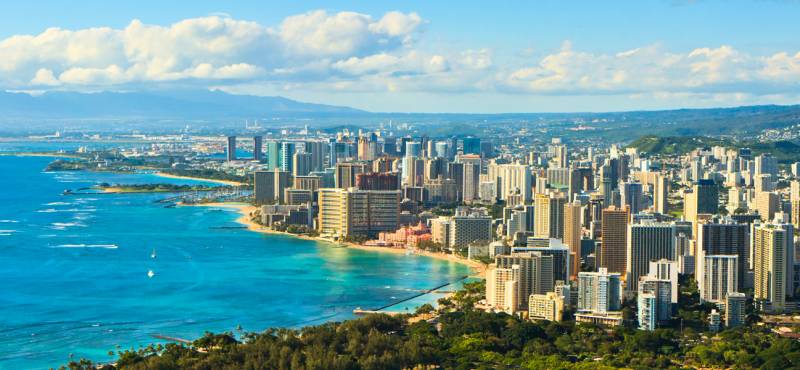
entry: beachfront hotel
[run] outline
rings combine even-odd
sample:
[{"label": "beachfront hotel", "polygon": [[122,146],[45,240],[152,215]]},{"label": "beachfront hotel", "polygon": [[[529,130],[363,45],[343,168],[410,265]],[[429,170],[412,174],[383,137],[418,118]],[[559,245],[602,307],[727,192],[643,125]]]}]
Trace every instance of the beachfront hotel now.
[{"label": "beachfront hotel", "polygon": [[338,188],[321,188],[319,192],[319,215],[318,230],[324,236],[345,238],[358,237],[376,237],[381,232],[392,232],[398,229],[399,223],[401,192],[395,191],[359,190],[355,188],[342,189]]}]

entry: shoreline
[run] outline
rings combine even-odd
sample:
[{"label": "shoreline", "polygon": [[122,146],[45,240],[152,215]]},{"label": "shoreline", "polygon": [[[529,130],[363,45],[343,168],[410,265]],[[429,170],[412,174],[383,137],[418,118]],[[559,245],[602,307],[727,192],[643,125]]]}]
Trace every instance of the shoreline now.
[{"label": "shoreline", "polygon": [[250,216],[258,207],[242,203],[235,203],[213,202],[215,203],[191,204],[180,204],[180,206],[194,206],[219,207],[236,209],[240,214],[236,222],[246,226],[248,230],[265,234],[281,235],[306,240],[325,243],[335,246],[344,245],[348,248],[372,252],[390,253],[399,254],[406,254],[409,252],[414,255],[427,257],[443,261],[455,262],[468,267],[471,270],[470,277],[482,277],[488,266],[475,260],[470,260],[450,254],[431,252],[417,249],[369,246],[348,242],[336,242],[328,239],[273,230],[256,223],[251,220]]},{"label": "shoreline", "polygon": [[226,180],[212,179],[201,178],[197,177],[183,176],[174,175],[161,172],[155,172],[154,175],[165,178],[191,180],[208,182],[226,185],[233,186],[241,186],[246,184],[239,182]]}]

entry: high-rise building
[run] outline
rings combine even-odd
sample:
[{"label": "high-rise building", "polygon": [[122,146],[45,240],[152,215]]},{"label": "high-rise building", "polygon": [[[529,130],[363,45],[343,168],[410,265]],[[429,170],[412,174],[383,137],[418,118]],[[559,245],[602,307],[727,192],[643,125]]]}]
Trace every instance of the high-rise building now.
[{"label": "high-rise building", "polygon": [[668,201],[669,189],[669,178],[662,174],[657,174],[655,181],[653,194],[654,208],[655,212],[663,214],[669,214],[669,205]]},{"label": "high-rise building", "polygon": [[462,139],[463,150],[463,154],[474,154],[481,155],[481,138],[468,137]]},{"label": "high-rise building", "polygon": [[266,144],[266,155],[267,169],[269,170],[280,169],[280,142],[274,141],[268,141]]},{"label": "high-rise building", "polygon": [[538,238],[553,238],[564,239],[564,211],[566,202],[566,198],[560,193],[551,193],[549,194],[537,194],[534,201],[534,204],[536,216],[534,218],[534,236]]},{"label": "high-rise building", "polygon": [[530,170],[526,165],[520,164],[496,164],[492,163],[487,166],[487,177],[488,181],[494,181],[499,191],[499,199],[506,201],[513,195],[520,195],[521,200],[526,203],[531,200],[532,180]]},{"label": "high-rise building", "polygon": [[457,213],[452,217],[450,227],[450,247],[457,248],[464,248],[475,242],[484,242],[487,244],[493,240],[492,218],[488,215],[475,213]]},{"label": "high-rise building", "polygon": [[506,268],[498,267],[492,268],[487,271],[486,286],[486,294],[487,304],[494,309],[512,314],[519,308],[519,290],[520,280],[522,279],[521,266],[516,265]]},{"label": "high-rise building", "polygon": [[792,294],[794,261],[790,264],[790,248],[794,249],[793,234],[793,228],[787,224],[769,224],[754,226],[754,299],[768,302],[772,311],[780,312],[785,309],[786,296]]},{"label": "high-rise building", "polygon": [[307,176],[312,170],[312,154],[302,152],[298,152],[293,155],[292,161],[293,159],[292,171],[294,176]]},{"label": "high-rise building", "polygon": [[[323,141],[306,141],[305,144],[305,152],[311,154],[312,158],[311,161],[312,167],[312,171],[320,171],[324,169],[326,165],[326,155],[328,151],[329,144]],[[329,167],[332,167],[336,164],[329,164]]]},{"label": "high-rise building", "polygon": [[627,238],[626,271],[625,277],[628,291],[637,291],[638,287],[639,278],[648,274],[648,271],[651,261],[673,258],[675,253],[674,250],[675,230],[674,225],[668,223],[646,222],[645,223],[629,225]]},{"label": "high-rise building", "polygon": [[319,192],[319,218],[318,227],[321,234],[345,238],[358,237],[375,237],[380,232],[396,231],[399,224],[399,208],[401,195],[401,191],[381,191],[333,188],[321,188]]},{"label": "high-rise building", "polygon": [[227,156],[227,161],[234,161],[237,159],[236,152],[236,136],[228,136],[227,139],[227,146],[226,150]]},{"label": "high-rise building", "polygon": [[583,208],[579,202],[572,202],[564,205],[564,229],[563,242],[570,248],[572,266],[570,270],[571,274],[570,279],[573,280],[577,279],[577,275],[581,268],[581,252],[580,252],[582,236],[582,227],[581,218]]},{"label": "high-rise building", "polygon": [[624,182],[620,188],[621,207],[628,207],[630,214],[638,214],[643,209],[642,202],[642,184],[638,182]]},{"label": "high-rise building", "polygon": [[473,201],[479,199],[480,169],[480,164],[470,163],[463,163],[463,200],[468,203]]},{"label": "high-rise building", "polygon": [[737,291],[737,286],[739,279],[738,275],[742,273],[738,270],[739,266],[737,255],[707,255],[700,249],[698,256],[696,277],[701,301],[722,304],[727,295]]},{"label": "high-rise building", "polygon": [[529,298],[531,294],[543,294],[553,291],[554,281],[552,275],[552,257],[543,255],[537,252],[527,252],[523,253],[513,253],[510,255],[495,255],[495,268],[511,268],[517,265],[520,270],[519,274],[518,295],[518,306],[516,309],[523,310],[527,310]]},{"label": "high-rise building", "polygon": [[647,276],[654,279],[670,281],[671,285],[671,304],[678,304],[679,282],[679,271],[680,269],[679,262],[666,259],[659,259],[661,260],[651,261],[649,264],[648,272]]},{"label": "high-rise building", "polygon": [[291,142],[282,142],[280,145],[280,154],[279,165],[282,171],[285,171],[291,173],[293,170],[293,156],[295,152],[295,143]]},{"label": "high-rise building", "polygon": [[276,198],[275,183],[275,173],[272,171],[256,171],[254,174],[254,193],[255,203],[259,205],[270,204],[274,203]]},{"label": "high-rise building", "polygon": [[624,273],[627,267],[626,257],[627,253],[627,242],[628,222],[630,217],[628,209],[623,208],[610,207],[602,210],[601,232],[602,242],[600,246],[600,252],[598,256],[598,266],[605,268],[609,271],[613,272]]},{"label": "high-rise building", "polygon": [[341,162],[336,164],[335,169],[335,187],[345,189],[357,186],[356,179],[358,174],[368,173],[368,165],[364,162]]},{"label": "high-rise building", "polygon": [[735,327],[745,324],[746,314],[746,297],[745,293],[733,292],[727,295],[725,303],[725,325],[728,327]]},{"label": "high-rise building", "polygon": [[777,193],[771,192],[757,192],[755,198],[755,208],[762,220],[769,221],[773,219],[775,215],[775,213],[779,211],[780,203],[780,197]]},{"label": "high-rise building", "polygon": [[[712,222],[697,225],[695,261],[696,270],[703,262],[699,255],[734,255],[738,256],[737,262],[738,264],[737,269],[738,277],[735,289],[732,291],[739,291],[743,289],[744,279],[744,272],[747,271],[746,266],[746,262],[749,258],[747,249],[749,232],[747,224],[740,224],[731,218],[726,217],[714,219]],[[699,272],[695,272],[696,279],[701,278]]]},{"label": "high-rise building", "polygon": [[254,141],[253,160],[257,161],[261,161],[263,156],[262,157],[263,151],[263,137],[261,136],[254,136],[253,139]]},{"label": "high-rise building", "polygon": [[637,286],[637,317],[639,324],[639,329],[651,331],[655,330],[660,324],[665,322],[670,319],[672,310],[671,295],[671,282],[667,280],[662,280],[649,277],[642,277]]},{"label": "high-rise building", "polygon": [[284,189],[291,187],[291,175],[287,172],[276,169],[271,171],[256,171],[254,174],[254,193],[255,203],[259,205],[269,204],[273,204],[276,200],[283,205],[284,201]]},{"label": "high-rise building", "polygon": [[558,295],[554,292],[548,292],[544,294],[532,294],[529,298],[528,318],[532,320],[562,321],[565,302],[564,303],[564,298]]},{"label": "high-rise building", "polygon": [[448,143],[444,141],[439,141],[435,143],[435,156],[438,157],[449,159],[448,152]]},{"label": "high-rise building", "polygon": [[622,301],[622,290],[620,274],[616,273],[609,273],[606,268],[600,268],[598,272],[580,272],[578,275],[578,310],[603,313],[620,310]]},{"label": "high-rise building", "polygon": [[718,213],[719,209],[719,195],[718,188],[714,181],[709,179],[699,179],[693,186],[692,192],[684,194],[684,216],[686,220],[693,222],[697,222],[697,215],[702,214],[706,214],[713,215]]},{"label": "high-rise building", "polygon": [[398,174],[396,173],[360,173],[356,175],[356,187],[361,190],[400,190]]}]

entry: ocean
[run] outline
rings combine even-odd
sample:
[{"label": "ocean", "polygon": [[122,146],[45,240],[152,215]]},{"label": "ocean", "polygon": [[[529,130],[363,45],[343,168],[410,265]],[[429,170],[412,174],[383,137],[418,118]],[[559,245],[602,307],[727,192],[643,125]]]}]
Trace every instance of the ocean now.
[{"label": "ocean", "polygon": [[[279,235],[268,235],[237,228],[238,213],[230,208],[188,207],[165,208],[159,201],[170,194],[111,194],[61,195],[64,189],[76,189],[100,183],[203,183],[189,180],[161,178],[150,174],[120,174],[89,172],[46,172],[42,171],[52,158],[0,156],[0,262],[0,369],[37,369],[57,366],[82,357],[105,363],[114,359],[108,352],[161,342],[154,335],[193,339],[208,331],[261,331],[272,326],[297,327],[353,318],[352,310],[358,307],[368,309],[382,306],[468,274],[470,269],[457,263],[418,256],[355,250]],[[413,310],[417,305],[438,299],[433,293],[396,306],[391,310]],[[0,150],[18,150],[25,145],[0,143]]]}]

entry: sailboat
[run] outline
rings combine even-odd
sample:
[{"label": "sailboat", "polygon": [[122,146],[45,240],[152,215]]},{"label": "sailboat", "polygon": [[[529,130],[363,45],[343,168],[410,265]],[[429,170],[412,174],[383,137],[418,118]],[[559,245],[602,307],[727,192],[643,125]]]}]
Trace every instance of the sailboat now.
[{"label": "sailboat", "polygon": [[156,257],[156,251],[154,247],[153,249],[150,256],[152,259],[156,259],[157,255]]},{"label": "sailboat", "polygon": [[151,278],[156,274],[152,271],[154,270],[148,270],[147,276],[149,277],[147,278]]}]

